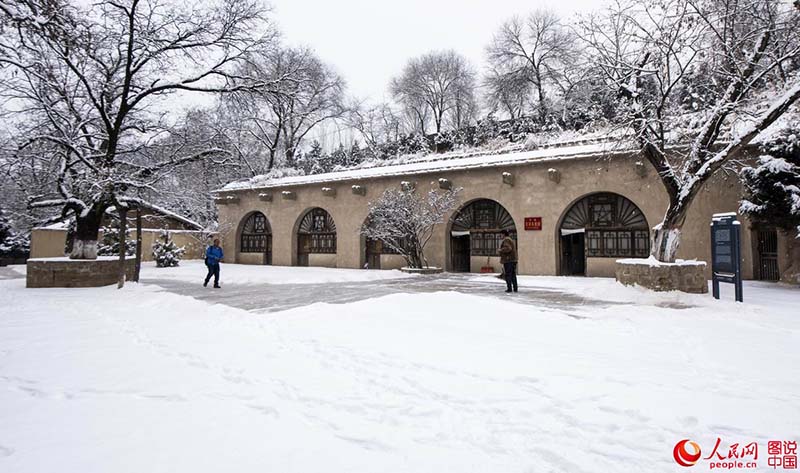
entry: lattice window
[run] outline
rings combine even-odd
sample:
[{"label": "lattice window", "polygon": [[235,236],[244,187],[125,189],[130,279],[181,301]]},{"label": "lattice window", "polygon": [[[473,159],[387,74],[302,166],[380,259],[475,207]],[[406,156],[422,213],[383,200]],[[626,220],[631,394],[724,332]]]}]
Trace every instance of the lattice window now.
[{"label": "lattice window", "polygon": [[302,251],[309,253],[336,253],[336,248],[337,240],[335,223],[329,213],[323,209],[319,208],[315,208],[308,211],[301,221],[299,227],[298,232],[301,243],[300,247]]},{"label": "lattice window", "polygon": [[649,232],[640,230],[634,232],[634,256],[639,257],[648,257],[650,250],[650,245]]},{"label": "lattice window", "polygon": [[265,215],[259,212],[255,212],[248,217],[242,228],[240,244],[241,252],[246,253],[265,253],[271,251],[271,229]]},{"label": "lattice window", "polygon": [[647,257],[649,253],[649,242],[648,233],[644,231],[604,230],[592,230],[586,232],[586,245],[587,255],[593,257]]},{"label": "lattice window", "polygon": [[469,231],[471,245],[470,252],[471,256],[497,256],[497,252],[503,239],[502,230],[508,230],[512,238],[516,241],[516,228],[512,217],[504,207],[495,201],[487,199],[482,199],[472,202],[465,207],[453,218],[452,230],[460,232]]},{"label": "lattice window", "polygon": [[587,256],[598,257],[646,257],[649,253],[649,233],[648,226],[643,214],[634,203],[622,196],[610,193],[601,193],[588,196],[575,203],[564,217],[561,228],[570,230],[581,229],[586,229],[586,250]]},{"label": "lattice window", "polygon": [[615,225],[615,215],[613,202],[606,201],[606,199],[591,199],[589,205],[591,217],[591,222],[593,227],[611,227]]}]

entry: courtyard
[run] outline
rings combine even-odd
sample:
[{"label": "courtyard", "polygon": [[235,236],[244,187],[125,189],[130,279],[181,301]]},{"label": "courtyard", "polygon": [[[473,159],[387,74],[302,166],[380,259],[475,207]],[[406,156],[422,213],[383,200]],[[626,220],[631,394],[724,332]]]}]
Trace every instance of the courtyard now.
[{"label": "courtyard", "polygon": [[613,279],[569,277],[521,277],[519,294],[503,294],[503,283],[491,275],[455,274],[413,276],[394,271],[223,265],[222,289],[203,288],[203,263],[185,260],[178,268],[159,269],[146,264],[140,284],[128,283],[124,289],[24,289],[24,266],[0,268],[0,353],[0,470],[19,472],[62,471],[102,472],[181,471],[384,471],[389,472],[466,471],[676,471],[671,449],[684,437],[702,444],[704,458],[719,437],[724,445],[796,438],[800,417],[798,289],[789,286],[746,281],[744,304],[734,303],[730,287],[724,287],[723,299],[680,293],[657,293],[619,286]]}]

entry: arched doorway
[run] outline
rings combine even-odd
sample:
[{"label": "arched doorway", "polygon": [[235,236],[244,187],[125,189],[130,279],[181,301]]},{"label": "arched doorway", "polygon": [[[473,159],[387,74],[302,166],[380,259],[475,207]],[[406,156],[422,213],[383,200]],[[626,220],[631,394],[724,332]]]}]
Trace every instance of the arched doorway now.
[{"label": "arched doorway", "polygon": [[603,192],[588,195],[575,202],[568,210],[562,219],[559,231],[561,262],[561,275],[585,275],[588,257],[609,258],[647,257],[649,253],[649,227],[643,213],[632,201],[618,194]]},{"label": "arched doorway", "polygon": [[336,249],[337,239],[335,222],[328,212],[321,208],[313,208],[307,212],[300,221],[297,234],[298,241],[297,248],[297,266],[309,266],[313,255],[323,254],[332,255],[336,255]]},{"label": "arched doorway", "polygon": [[[497,252],[503,239],[502,230],[508,230],[515,241],[517,237],[516,226],[509,212],[498,202],[488,199],[479,199],[469,203],[456,213],[452,221],[450,232],[450,269],[455,272],[470,272],[473,268],[481,270],[485,268],[493,267],[492,271],[499,270],[499,259]],[[475,265],[472,261],[477,258]],[[491,258],[497,258],[496,262]],[[494,268],[495,263],[498,268]]]},{"label": "arched doorway", "polygon": [[240,253],[248,256],[253,255],[259,255],[257,260],[252,262],[257,262],[261,264],[272,264],[272,234],[271,227],[268,220],[264,214],[260,212],[253,212],[244,221],[240,235],[239,249]]}]

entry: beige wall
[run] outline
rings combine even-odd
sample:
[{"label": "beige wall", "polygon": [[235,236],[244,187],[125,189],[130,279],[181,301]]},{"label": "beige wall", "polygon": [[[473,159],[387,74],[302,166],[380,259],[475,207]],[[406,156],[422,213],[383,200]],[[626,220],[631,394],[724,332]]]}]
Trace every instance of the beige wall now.
[{"label": "beige wall", "polygon": [[[518,230],[519,274],[546,275],[559,274],[560,256],[560,240],[558,234],[560,220],[573,203],[590,193],[611,192],[625,196],[636,204],[644,214],[650,227],[660,222],[668,204],[667,196],[655,172],[650,168],[645,176],[638,174],[633,156],[617,156],[612,159],[594,158],[543,161],[539,163],[467,170],[452,170],[423,174],[321,183],[270,189],[274,197],[271,202],[260,201],[257,195],[265,190],[245,190],[235,193],[241,198],[237,204],[219,205],[220,222],[223,228],[230,228],[225,239],[225,254],[235,254],[241,222],[250,212],[258,210],[268,217],[273,233],[273,264],[287,266],[296,264],[296,227],[306,211],[314,207],[321,207],[329,212],[335,221],[337,229],[337,252],[334,266],[342,268],[359,268],[363,266],[363,243],[357,232],[367,216],[368,203],[377,199],[386,188],[398,188],[401,181],[415,181],[420,192],[436,187],[439,178],[446,178],[458,187],[464,187],[461,196],[462,205],[479,198],[493,199],[505,207],[514,219]],[[708,183],[698,195],[689,212],[678,253],[678,258],[710,260],[709,226],[712,213],[737,211],[740,187],[736,177],[720,174]],[[437,226],[425,252],[431,265],[450,269],[448,223]],[[752,253],[748,219],[740,217],[743,222],[742,248],[744,278],[752,278]],[[593,258],[587,267],[588,275],[612,276],[613,259]],[[523,226],[524,217],[542,217],[542,231],[524,231]],[[514,174],[515,183],[512,187],[503,183],[502,174],[505,170]],[[556,168],[560,173],[560,183],[548,179],[548,168]],[[366,196],[352,194],[351,187],[354,183],[366,188]],[[296,200],[283,200],[281,193],[289,189],[296,194]],[[336,188],[336,197],[323,196],[322,187]],[[471,269],[478,272],[485,262],[484,256],[483,261]]]},{"label": "beige wall", "polygon": [[337,266],[337,254],[309,254],[309,266],[336,268]]},{"label": "beige wall", "polygon": [[586,257],[586,276],[591,277],[615,277],[616,267],[615,263],[617,258]]},{"label": "beige wall", "polygon": [[61,257],[65,256],[66,230],[40,229],[34,229],[31,233],[31,249],[30,258],[42,258]]},{"label": "beige wall", "polygon": [[[43,229],[34,229],[31,234],[31,258],[39,258],[60,257],[64,256],[67,232],[66,230]],[[183,246],[186,250],[183,259],[204,259],[205,244],[202,232],[180,231],[174,231],[170,233],[172,239],[177,246]],[[142,234],[143,261],[152,261],[152,245],[160,237],[161,231],[143,229]],[[98,238],[102,240],[102,231]]]},{"label": "beige wall", "polygon": [[399,269],[406,266],[406,262],[404,257],[400,255],[392,254],[382,254],[380,257],[381,270],[386,270]]},{"label": "beige wall", "polygon": [[236,263],[257,265],[261,265],[265,264],[264,257],[266,256],[262,253],[241,253],[235,256],[234,252],[229,253],[228,254],[223,245],[223,250],[228,258],[233,257]]}]

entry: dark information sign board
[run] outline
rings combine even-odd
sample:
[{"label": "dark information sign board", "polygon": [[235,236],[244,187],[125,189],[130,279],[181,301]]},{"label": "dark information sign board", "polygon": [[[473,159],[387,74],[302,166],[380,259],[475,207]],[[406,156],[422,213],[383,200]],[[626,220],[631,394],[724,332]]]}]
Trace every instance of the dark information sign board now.
[{"label": "dark information sign board", "polygon": [[727,214],[716,214],[712,217],[711,230],[712,260],[712,293],[715,298],[719,300],[719,282],[725,282],[735,284],[735,297],[738,302],[743,302],[742,292],[740,238],[740,223],[736,218],[735,212]]}]

